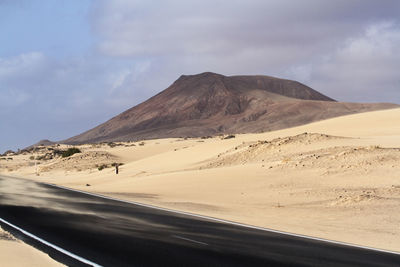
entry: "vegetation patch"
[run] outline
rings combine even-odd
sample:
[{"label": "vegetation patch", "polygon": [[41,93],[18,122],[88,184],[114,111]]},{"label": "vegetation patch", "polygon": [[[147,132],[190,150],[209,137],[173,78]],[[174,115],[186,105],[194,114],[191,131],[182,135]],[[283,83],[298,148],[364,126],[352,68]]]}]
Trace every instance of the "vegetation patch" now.
[{"label": "vegetation patch", "polygon": [[235,138],[235,135],[229,135],[223,138],[224,139],[230,139]]},{"label": "vegetation patch", "polygon": [[108,142],[107,145],[111,148],[118,146],[119,145],[113,142]]},{"label": "vegetation patch", "polygon": [[62,152],[61,156],[64,158],[69,157],[77,153],[81,153],[81,150],[77,148],[73,147],[74,148],[69,148],[65,151]]},{"label": "vegetation patch", "polygon": [[97,169],[100,171],[106,168],[114,167],[119,166],[121,166],[125,164],[123,163],[119,163],[115,162],[111,164],[106,164],[96,165]]},{"label": "vegetation patch", "polygon": [[110,167],[106,164],[101,164],[103,165],[98,166],[98,170],[100,171],[104,169]]}]

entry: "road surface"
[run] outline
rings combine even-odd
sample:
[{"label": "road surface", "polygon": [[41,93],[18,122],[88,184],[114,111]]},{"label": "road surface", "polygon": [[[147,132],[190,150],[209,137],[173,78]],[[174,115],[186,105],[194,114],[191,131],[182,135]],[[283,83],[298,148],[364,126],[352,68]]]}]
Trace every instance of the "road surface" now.
[{"label": "road surface", "polygon": [[[389,253],[273,232],[160,209],[108,199],[21,179],[0,176],[0,211],[1,225],[13,230],[4,221],[16,226],[50,243],[84,259],[102,266],[273,266],[400,266],[400,254]],[[26,241],[40,248],[61,261],[70,265],[85,265],[81,262],[70,258],[14,229],[13,232]]]}]

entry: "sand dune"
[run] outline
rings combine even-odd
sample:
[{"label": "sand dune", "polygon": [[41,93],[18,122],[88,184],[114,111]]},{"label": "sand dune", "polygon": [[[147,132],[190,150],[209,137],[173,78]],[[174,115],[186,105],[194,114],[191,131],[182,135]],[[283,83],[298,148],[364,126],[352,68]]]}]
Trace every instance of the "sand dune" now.
[{"label": "sand dune", "polygon": [[[53,260],[47,255],[22,242],[17,240],[11,235],[0,227],[0,246],[1,256],[0,258],[1,266],[14,267],[31,267],[54,266],[65,266]],[[20,256],[23,255],[23,257]]]},{"label": "sand dune", "polygon": [[[270,228],[375,247],[400,251],[399,207],[400,209],[400,108],[345,116],[283,130],[258,134],[245,134],[226,139],[222,136],[204,139],[199,138],[179,139],[175,138],[151,140],[130,143],[87,145],[79,146],[83,153],[77,154],[68,160],[59,158],[41,161],[39,169],[40,176],[36,176],[33,161],[29,159],[30,154],[13,156],[13,160],[0,160],[0,170],[6,174],[17,175],[117,197],[226,219]],[[124,163],[117,177],[111,167],[99,171],[96,165],[116,161]],[[37,154],[45,154],[47,148],[42,148]],[[78,160],[82,166],[76,168]]]},{"label": "sand dune", "polygon": [[39,172],[48,172],[54,170],[72,171],[73,170],[78,171],[95,169],[101,166],[109,166],[114,163],[118,162],[118,157],[115,156],[105,151],[86,151],[86,152],[73,155],[70,157],[59,159],[43,165],[39,167]]}]

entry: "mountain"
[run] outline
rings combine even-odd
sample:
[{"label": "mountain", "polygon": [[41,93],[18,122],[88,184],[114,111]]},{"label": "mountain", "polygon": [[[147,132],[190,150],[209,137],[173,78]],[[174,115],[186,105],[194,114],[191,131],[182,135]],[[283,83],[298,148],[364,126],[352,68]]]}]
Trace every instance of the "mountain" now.
[{"label": "mountain", "polygon": [[51,146],[56,144],[56,143],[46,139],[43,139],[36,143],[27,147],[23,148],[22,151],[24,151],[32,149],[39,146]]},{"label": "mountain", "polygon": [[56,144],[56,143],[46,139],[42,139],[44,140],[41,140],[37,143],[32,146],[50,146]]},{"label": "mountain", "polygon": [[155,138],[178,137],[196,137],[219,134],[244,133],[251,133],[274,130],[290,127],[338,116],[361,112],[398,107],[398,105],[383,103],[371,104],[338,102],[322,94],[299,82],[267,76],[226,76],[209,72],[195,75],[183,75],[165,90],[136,106],[120,114],[106,122],[88,131],[61,142],[71,144],[117,141],[128,141]]}]

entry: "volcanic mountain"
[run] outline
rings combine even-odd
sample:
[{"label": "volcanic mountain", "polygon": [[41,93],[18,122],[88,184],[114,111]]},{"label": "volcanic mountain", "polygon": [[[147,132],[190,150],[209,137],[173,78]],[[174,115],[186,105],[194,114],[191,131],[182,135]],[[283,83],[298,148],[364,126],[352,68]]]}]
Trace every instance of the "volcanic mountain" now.
[{"label": "volcanic mountain", "polygon": [[299,82],[266,76],[226,76],[209,72],[195,75],[183,75],[165,90],[136,106],[120,114],[106,122],[90,130],[62,142],[65,143],[74,144],[117,141],[128,141],[144,139],[175,137],[196,137],[220,134],[245,133],[251,133],[275,130],[295,126],[342,115],[368,111],[398,107],[398,105],[382,103],[372,104],[338,102],[322,94]]}]

